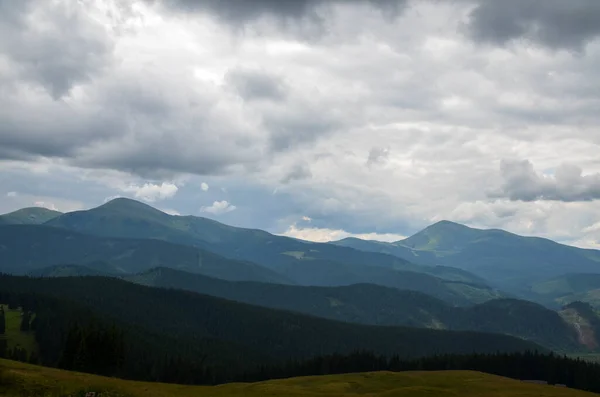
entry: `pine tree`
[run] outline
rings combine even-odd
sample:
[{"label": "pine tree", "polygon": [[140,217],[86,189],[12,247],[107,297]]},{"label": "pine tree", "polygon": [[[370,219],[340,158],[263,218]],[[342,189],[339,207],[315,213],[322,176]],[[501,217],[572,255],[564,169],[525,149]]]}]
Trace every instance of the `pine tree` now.
[{"label": "pine tree", "polygon": [[2,338],[0,338],[0,358],[7,358],[9,353],[8,350],[8,344],[6,339]]},{"label": "pine tree", "polygon": [[0,305],[0,335],[4,335],[6,332],[6,322],[5,315],[4,306]]},{"label": "pine tree", "polygon": [[30,331],[30,322],[31,318],[30,313],[29,311],[24,310],[22,314],[20,329],[21,332],[25,332]]},{"label": "pine tree", "polygon": [[29,358],[28,362],[31,364],[39,364],[39,358],[36,352],[34,350],[29,356]]}]

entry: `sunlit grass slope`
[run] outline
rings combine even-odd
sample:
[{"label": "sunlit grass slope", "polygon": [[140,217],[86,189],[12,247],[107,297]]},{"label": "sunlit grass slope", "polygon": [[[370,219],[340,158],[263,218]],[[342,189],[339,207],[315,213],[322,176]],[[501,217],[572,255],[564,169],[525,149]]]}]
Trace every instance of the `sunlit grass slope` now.
[{"label": "sunlit grass slope", "polygon": [[482,373],[465,371],[415,372],[394,373],[385,372],[297,378],[248,384],[233,384],[211,387],[174,385],[128,381],[40,367],[0,359],[0,395],[9,397],[24,396],[45,396],[49,397],[70,396],[83,396],[87,390],[99,393],[104,397],[165,397],[169,396],[196,397],[224,397],[315,396],[362,396],[381,397],[404,396],[523,396],[559,396],[572,397],[597,395],[580,391],[550,386],[536,385]]},{"label": "sunlit grass slope", "polygon": [[21,319],[21,310],[9,310],[7,305],[2,305],[5,311],[6,331],[4,335],[0,335],[0,338],[6,339],[8,343],[7,348],[12,349],[19,347],[25,349],[28,354],[37,350],[37,346],[35,340],[34,332],[24,332],[20,331]]}]

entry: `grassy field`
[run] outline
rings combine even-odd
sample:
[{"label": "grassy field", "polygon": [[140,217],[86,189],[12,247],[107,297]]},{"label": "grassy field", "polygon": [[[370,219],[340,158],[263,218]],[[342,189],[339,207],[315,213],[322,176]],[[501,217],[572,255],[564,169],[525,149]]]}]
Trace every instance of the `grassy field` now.
[{"label": "grassy field", "polygon": [[550,386],[536,385],[481,373],[464,371],[416,372],[393,373],[385,372],[313,377],[306,377],[249,384],[233,384],[211,387],[185,386],[127,381],[41,367],[4,360],[0,360],[0,395],[10,397],[39,396],[50,397],[85,396],[85,392],[90,391],[100,393],[101,397],[168,397],[238,397],[303,396],[326,397],[359,396],[382,397],[405,396],[497,396],[580,397],[597,395],[580,391]]},{"label": "grassy field", "polygon": [[6,338],[8,343],[8,348],[11,349],[18,346],[26,350],[29,354],[35,350],[37,353],[37,348],[34,333],[32,332],[20,332],[21,318],[21,310],[8,310],[7,305],[3,305],[5,310],[6,330],[5,335],[0,335],[0,338]]}]

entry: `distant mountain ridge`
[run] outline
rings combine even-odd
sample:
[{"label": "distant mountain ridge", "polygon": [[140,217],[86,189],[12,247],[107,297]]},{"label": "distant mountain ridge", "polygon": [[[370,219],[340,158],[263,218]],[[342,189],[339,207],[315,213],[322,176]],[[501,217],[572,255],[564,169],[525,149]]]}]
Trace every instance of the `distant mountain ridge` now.
[{"label": "distant mountain ridge", "polygon": [[[50,276],[81,275],[116,275],[120,276],[142,272],[160,266],[232,281],[255,281],[282,284],[297,284],[302,278],[289,278],[265,267],[250,262],[225,258],[211,252],[194,247],[170,243],[162,240],[100,237],[43,225],[10,225],[0,227],[0,272],[19,275]],[[331,274],[332,285],[345,285],[369,282],[401,289],[419,291],[437,297],[453,304],[463,305],[501,296],[489,288],[465,283],[446,281],[431,275],[376,267],[343,266],[340,272],[342,280],[335,280],[336,274]],[[300,269],[308,272],[320,265],[318,261]],[[356,268],[358,273],[349,275],[345,271]],[[464,294],[469,293],[469,300]]]},{"label": "distant mountain ridge", "polygon": [[525,291],[527,285],[544,278],[571,273],[600,273],[600,251],[583,249],[565,245],[543,238],[521,236],[498,229],[477,229],[447,221],[441,221],[426,228],[407,239],[391,243],[347,239],[334,242],[332,244],[374,252],[387,253],[424,265],[441,265],[459,268],[496,283],[504,288],[510,287],[514,290]]},{"label": "distant mountain ridge", "polygon": [[[213,220],[191,216],[171,216],[138,201],[120,198],[89,210],[72,212],[53,217],[43,224],[93,235],[114,238],[155,239],[206,250],[233,260],[251,262],[270,269],[285,279],[304,285],[347,285],[365,282],[404,289],[411,284],[423,284],[418,290],[428,293],[438,289],[437,297],[451,300],[456,303],[480,302],[506,295],[498,291],[504,290],[515,296],[538,299],[532,291],[532,285],[550,277],[557,277],[570,273],[600,273],[600,251],[582,249],[564,245],[546,239],[520,236],[498,229],[482,230],[447,221],[438,222],[404,240],[391,243],[368,241],[351,238],[327,244],[310,242],[271,234],[261,230],[239,228],[222,224]],[[440,288],[455,291],[445,296],[439,294]]]},{"label": "distant mountain ridge", "polygon": [[0,225],[30,224],[32,225],[45,223],[63,214],[62,212],[52,210],[41,207],[28,207],[6,214],[0,215]]},{"label": "distant mountain ridge", "polygon": [[173,244],[165,241],[144,239],[121,239],[92,236],[68,230],[41,225],[9,225],[0,227],[0,272],[23,275],[44,267],[69,264],[84,265],[109,274],[123,274],[140,272],[158,266],[169,266],[194,273],[200,273],[214,277],[232,280],[248,280],[284,283],[289,282],[286,278],[270,270],[252,263],[227,259],[208,251],[189,246]]},{"label": "distant mountain ridge", "polygon": [[502,296],[500,292],[487,286],[482,279],[462,270],[448,267],[422,266],[394,256],[368,252],[322,243],[314,243],[271,234],[261,230],[238,228],[222,224],[213,220],[190,216],[172,216],[140,202],[123,198],[113,200],[99,207],[88,210],[68,213],[51,220],[46,225],[93,235],[115,238],[156,239],[178,244],[200,248],[234,260],[249,261],[265,267],[298,284],[327,286],[369,283],[424,292],[456,304],[476,303]]}]

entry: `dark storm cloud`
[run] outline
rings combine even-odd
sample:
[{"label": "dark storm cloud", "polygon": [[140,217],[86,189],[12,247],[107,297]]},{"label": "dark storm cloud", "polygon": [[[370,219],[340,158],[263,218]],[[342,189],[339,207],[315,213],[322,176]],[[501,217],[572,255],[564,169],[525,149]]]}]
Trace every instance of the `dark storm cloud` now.
[{"label": "dark storm cloud", "polygon": [[265,16],[271,16],[277,19],[286,21],[300,19],[306,17],[316,20],[320,19],[316,10],[320,7],[335,4],[369,4],[379,8],[384,12],[391,15],[397,14],[406,4],[407,0],[278,0],[160,0],[146,0],[152,3],[159,3],[171,9],[186,12],[208,12],[227,22],[238,25],[253,21]]},{"label": "dark storm cloud", "polygon": [[93,145],[97,142],[119,135],[124,127],[122,120],[118,120],[99,113],[95,111],[83,111],[79,112],[59,102],[42,103],[33,111],[28,103],[23,103],[17,98],[5,97],[0,94],[0,121],[0,159],[20,160],[38,157],[69,157],[74,156],[77,150],[84,146]]},{"label": "dark storm cloud", "polygon": [[316,109],[299,109],[284,109],[280,111],[265,115],[264,124],[269,132],[270,149],[274,152],[279,152],[289,150],[301,145],[313,142],[319,138],[330,134],[339,129],[344,125],[344,120],[335,115],[324,114]]},{"label": "dark storm cloud", "polygon": [[530,201],[543,200],[568,202],[585,201],[600,199],[600,174],[582,175],[582,169],[573,165],[562,165],[556,169],[553,175],[543,175],[536,172],[531,162],[527,160],[519,161],[512,161],[502,160],[500,168],[500,173],[504,183],[499,190],[489,196],[507,198],[514,201]]},{"label": "dark storm cloud", "polygon": [[550,48],[580,50],[587,42],[600,35],[600,1],[595,0],[481,0],[471,13],[467,31],[473,40],[495,44],[504,44],[513,40],[523,39],[539,43]]},{"label": "dark storm cloud", "polygon": [[82,14],[82,8],[76,4],[36,1],[18,1],[0,0],[0,53],[7,55],[14,74],[19,77],[41,85],[56,99],[62,97],[76,84],[83,81],[100,72],[108,63],[112,44],[103,28],[97,24],[89,24]]},{"label": "dark storm cloud", "polygon": [[233,86],[240,96],[246,100],[262,99],[283,100],[286,95],[286,88],[283,82],[278,76],[272,75],[262,70],[242,69],[236,69],[228,72],[227,77],[228,82]]}]

